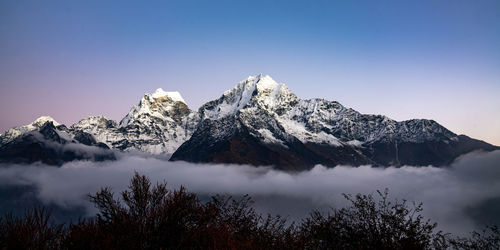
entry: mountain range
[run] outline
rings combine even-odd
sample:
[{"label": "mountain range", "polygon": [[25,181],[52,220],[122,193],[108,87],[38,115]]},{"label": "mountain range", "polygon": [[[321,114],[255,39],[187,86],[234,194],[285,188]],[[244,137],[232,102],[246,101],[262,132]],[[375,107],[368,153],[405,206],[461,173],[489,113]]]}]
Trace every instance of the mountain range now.
[{"label": "mountain range", "polygon": [[341,164],[353,165],[396,166],[408,165],[421,166],[446,166],[463,154],[477,150],[492,151],[500,148],[482,141],[453,133],[433,120],[419,119],[396,121],[382,115],[362,114],[337,102],[320,99],[299,99],[285,84],[275,82],[269,75],[249,76],[217,99],[206,103],[197,110],[191,110],[178,92],[166,92],[159,88],[152,94],[145,94],[141,99],[119,123],[101,116],[93,116],[83,119],[69,127],[58,123],[48,116],[41,117],[29,125],[13,128],[0,135],[0,162],[25,163],[41,162],[52,165],[61,165],[65,162],[76,160],[88,160],[99,161],[116,159],[116,152],[141,152],[176,161],[247,164],[258,166],[266,165],[285,170],[306,170],[317,164],[332,167]]}]

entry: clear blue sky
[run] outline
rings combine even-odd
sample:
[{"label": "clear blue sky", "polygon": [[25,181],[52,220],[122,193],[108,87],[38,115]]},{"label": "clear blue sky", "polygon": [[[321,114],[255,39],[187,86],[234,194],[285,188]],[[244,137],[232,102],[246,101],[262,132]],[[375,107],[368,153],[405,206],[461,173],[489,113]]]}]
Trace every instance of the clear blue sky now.
[{"label": "clear blue sky", "polygon": [[0,8],[0,131],[28,123],[41,115],[49,115],[68,125],[89,115],[102,115],[119,121],[143,95],[161,87],[168,91],[180,91],[190,107],[195,109],[205,102],[216,98],[247,76],[262,73],[271,75],[275,80],[286,83],[300,98],[318,97],[338,101],[363,113],[384,114],[397,120],[416,118],[434,119],[455,132],[462,133],[500,145],[500,1],[437,1],[236,1],[45,1],[1,0]]}]

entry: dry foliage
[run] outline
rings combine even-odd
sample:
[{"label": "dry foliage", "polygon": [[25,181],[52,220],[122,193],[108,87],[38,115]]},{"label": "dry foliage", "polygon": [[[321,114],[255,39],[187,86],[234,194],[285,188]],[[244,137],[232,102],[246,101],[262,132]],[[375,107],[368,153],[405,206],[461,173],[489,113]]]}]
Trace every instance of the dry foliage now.
[{"label": "dry foliage", "polygon": [[370,195],[343,195],[352,205],[339,209],[333,209],[326,215],[315,210],[297,226],[278,216],[262,216],[254,211],[251,205],[252,199],[247,196],[237,200],[230,197],[215,196],[208,202],[202,203],[195,194],[187,192],[183,187],[177,190],[168,190],[165,182],[152,186],[149,179],[136,173],[132,179],[128,189],[120,194],[120,198],[116,198],[110,188],[103,188],[94,195],[89,195],[90,200],[100,210],[95,218],[83,220],[65,225],[57,225],[50,222],[50,214],[41,207],[26,212],[25,216],[20,218],[8,214],[0,219],[0,249],[498,249],[500,245],[500,234],[497,227],[490,227],[481,233],[473,232],[470,238],[458,238],[435,231],[436,224],[424,219],[421,214],[423,204],[408,204],[405,200],[388,201],[388,191],[377,192],[379,200]]}]

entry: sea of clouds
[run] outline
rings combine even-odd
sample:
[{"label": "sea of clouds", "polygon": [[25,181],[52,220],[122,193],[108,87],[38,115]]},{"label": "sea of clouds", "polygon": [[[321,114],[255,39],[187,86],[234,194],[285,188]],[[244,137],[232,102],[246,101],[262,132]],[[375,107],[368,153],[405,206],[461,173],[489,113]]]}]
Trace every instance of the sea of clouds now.
[{"label": "sea of clouds", "polygon": [[[153,183],[167,181],[169,188],[187,187],[188,191],[198,193],[202,198],[217,194],[224,194],[236,197],[248,194],[255,200],[254,206],[257,211],[264,213],[279,214],[293,220],[299,220],[307,216],[312,209],[327,211],[331,207],[341,207],[349,204],[341,194],[371,193],[388,188],[391,199],[405,199],[411,202],[424,203],[424,216],[438,223],[438,228],[446,232],[462,235],[472,230],[476,230],[487,224],[500,224],[500,150],[492,152],[475,152],[460,157],[451,165],[443,168],[415,166],[391,167],[387,168],[338,166],[334,168],[326,168],[319,165],[308,171],[293,173],[274,170],[269,167],[215,164],[195,164],[183,162],[172,162],[142,155],[120,154],[117,161],[96,162],[78,161],[67,163],[60,168],[41,164],[23,165],[0,165],[0,187],[7,191],[17,187],[31,187],[34,197],[43,204],[65,208],[81,208],[88,216],[97,213],[86,194],[98,192],[101,187],[110,187],[117,193],[127,188],[134,171],[148,176]],[[4,195],[1,199],[13,199]]]}]

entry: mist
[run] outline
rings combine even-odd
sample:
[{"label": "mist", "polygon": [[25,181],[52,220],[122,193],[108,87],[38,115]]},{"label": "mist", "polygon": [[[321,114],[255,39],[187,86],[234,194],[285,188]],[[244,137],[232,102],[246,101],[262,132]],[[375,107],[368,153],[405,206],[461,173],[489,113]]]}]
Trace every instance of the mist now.
[{"label": "mist", "polygon": [[120,153],[117,161],[96,162],[86,161],[76,161],[67,163],[59,168],[41,164],[23,165],[0,165],[0,187],[4,190],[27,190],[43,204],[68,209],[80,209],[88,216],[95,215],[96,210],[88,200],[87,195],[99,191],[101,187],[111,187],[116,194],[127,188],[134,171],[149,177],[153,183],[166,181],[169,188],[186,187],[188,191],[197,193],[203,200],[215,194],[224,194],[238,197],[247,194],[253,197],[255,210],[262,213],[279,214],[293,220],[299,221],[315,208],[326,212],[332,207],[341,207],[349,204],[341,194],[371,193],[388,188],[391,199],[405,199],[410,202],[423,203],[424,208],[423,215],[438,224],[438,229],[460,235],[482,228],[486,224],[500,224],[500,217],[497,213],[500,207],[500,150],[492,152],[475,152],[460,157],[448,167],[440,168],[429,166],[410,166],[382,168],[367,166],[356,167],[344,166],[329,168],[318,165],[309,171],[293,173],[274,170],[268,166],[258,167],[239,165],[211,164],[195,164],[183,162],[172,162],[143,155],[136,155]]}]

